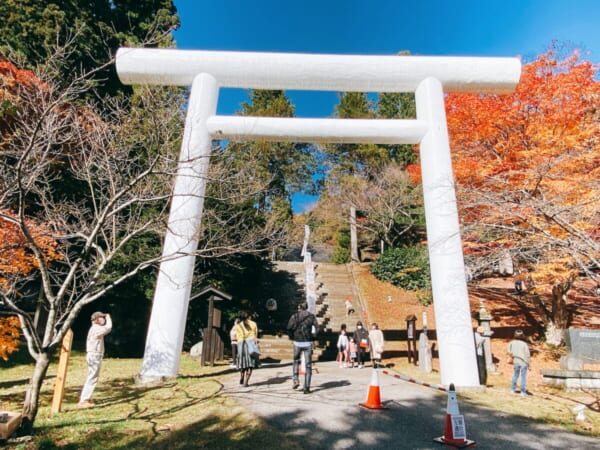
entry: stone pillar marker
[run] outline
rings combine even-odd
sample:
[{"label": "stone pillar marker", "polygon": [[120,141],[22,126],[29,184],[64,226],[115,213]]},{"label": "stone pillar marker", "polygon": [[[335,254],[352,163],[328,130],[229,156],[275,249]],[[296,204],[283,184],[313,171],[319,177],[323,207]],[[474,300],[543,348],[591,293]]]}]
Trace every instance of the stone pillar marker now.
[{"label": "stone pillar marker", "polygon": [[484,351],[486,366],[487,373],[493,374],[497,374],[497,370],[496,366],[493,361],[493,356],[491,348],[491,337],[494,333],[491,328],[491,322],[493,318],[491,314],[487,310],[483,299],[480,299],[480,309],[478,315],[478,321],[479,325],[483,326],[484,330],[483,336],[484,340]]},{"label": "stone pillar marker", "polygon": [[428,338],[426,325],[424,326],[419,336],[418,355],[418,365],[420,370],[424,372],[429,373],[433,371],[432,364],[432,351],[430,343]]},{"label": "stone pillar marker", "polygon": [[[520,77],[521,65],[517,58],[333,55],[281,53],[233,52],[120,48],[116,55],[117,72],[123,83],[192,86],[183,143],[161,266],[157,283],[141,375],[142,379],[169,378],[177,374],[193,271],[198,229],[201,219],[211,139],[258,139],[270,141],[398,144],[420,144],[427,229],[442,383],[466,387],[479,386],[469,309],[443,98],[444,92],[506,93],[513,91]],[[290,89],[359,92],[415,92],[417,103],[417,120],[310,119],[216,116],[216,105],[219,87],[259,89]]]}]

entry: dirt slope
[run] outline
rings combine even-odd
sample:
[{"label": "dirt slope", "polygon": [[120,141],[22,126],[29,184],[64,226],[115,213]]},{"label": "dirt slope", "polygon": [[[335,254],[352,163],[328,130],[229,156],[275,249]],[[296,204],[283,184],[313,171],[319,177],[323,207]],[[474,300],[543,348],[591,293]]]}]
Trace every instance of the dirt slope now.
[{"label": "dirt slope", "polygon": [[[559,357],[564,353],[564,349],[551,349],[540,340],[539,330],[539,317],[532,306],[524,297],[515,295],[511,278],[492,278],[469,284],[469,295],[474,328],[477,326],[477,315],[483,299],[486,308],[493,318],[491,325],[494,332],[492,339],[492,352],[500,373],[509,377],[513,367],[507,364],[506,346],[516,328],[523,328],[530,337],[530,347],[532,351],[532,364],[528,379],[533,387],[541,384],[540,369],[559,369]],[[423,311],[427,314],[428,329],[435,330],[435,321],[433,306],[422,306],[413,294],[377,280],[368,270],[368,265],[355,265],[355,272],[370,322],[377,322],[382,330],[386,330],[391,337],[397,336],[400,340],[389,340],[386,347],[390,353],[392,362],[407,360],[405,336],[402,332],[406,330],[406,317],[412,313],[417,317],[416,328],[421,331]],[[576,284],[569,294],[568,302],[573,315],[572,327],[587,328],[600,329],[600,299],[594,294],[592,282],[583,281]],[[434,369],[438,368],[438,360],[434,358]]]}]

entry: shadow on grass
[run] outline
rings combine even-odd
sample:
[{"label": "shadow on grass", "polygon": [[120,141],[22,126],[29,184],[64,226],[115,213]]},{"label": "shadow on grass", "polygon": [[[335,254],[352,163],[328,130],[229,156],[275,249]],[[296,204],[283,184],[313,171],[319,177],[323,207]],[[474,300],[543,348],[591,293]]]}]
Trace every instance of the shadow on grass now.
[{"label": "shadow on grass", "polygon": [[[219,380],[204,381],[200,387],[196,383],[179,379],[172,382],[146,386],[134,385],[129,377],[107,381],[95,391],[96,404],[89,408],[78,408],[76,404],[79,389],[67,390],[63,413],[36,427],[35,449],[119,449],[148,447],[154,449],[234,449],[277,448],[302,449],[280,433],[271,430],[261,421],[241,412],[228,414],[210,414],[211,408],[219,410],[222,404],[233,405],[222,393]],[[200,417],[194,422],[194,413]]]},{"label": "shadow on grass", "polygon": [[161,450],[196,449],[227,450],[235,449],[246,450],[251,450],[259,448],[299,450],[303,448],[282,434],[269,429],[264,423],[258,423],[250,427],[245,420],[237,416],[226,418],[214,415],[209,415],[197,421],[185,426],[174,425],[154,426],[151,433],[146,432],[142,433],[115,429],[107,430],[106,422],[97,422],[91,421],[89,425],[90,431],[85,436],[66,445],[55,446],[50,439],[46,439],[49,445],[35,448],[88,449],[134,449],[149,448]]},{"label": "shadow on grass", "polygon": [[[178,382],[178,378],[166,383],[146,384],[138,385],[133,382],[132,378],[128,377],[108,380],[99,384],[94,393],[94,400],[95,406],[90,409],[120,405],[132,405],[133,412],[130,416],[139,418],[139,415],[143,409],[136,406],[136,402],[152,395],[153,392],[168,391],[186,391]],[[80,387],[71,387],[65,391],[64,403],[67,407],[69,406],[77,408],[80,392]],[[188,407],[213,397],[213,395],[199,398],[190,396],[189,400],[176,409],[165,407],[170,411],[174,411]],[[153,414],[160,416],[163,413],[160,411]],[[220,391],[220,385],[215,391]],[[195,378],[193,377],[180,377],[183,378]]]},{"label": "shadow on grass", "polygon": [[[0,382],[0,389],[7,389],[21,385],[26,386],[29,384],[29,378],[22,378],[22,379],[3,381]],[[0,396],[1,400],[2,396]]]}]

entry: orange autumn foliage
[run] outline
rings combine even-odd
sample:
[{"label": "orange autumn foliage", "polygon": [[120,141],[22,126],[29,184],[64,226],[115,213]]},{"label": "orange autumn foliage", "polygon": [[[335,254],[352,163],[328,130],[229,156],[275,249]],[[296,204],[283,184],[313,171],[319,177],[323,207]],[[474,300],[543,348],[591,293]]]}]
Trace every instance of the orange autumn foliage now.
[{"label": "orange autumn foliage", "polygon": [[[524,66],[520,82],[513,94],[499,95],[450,94],[445,98],[456,179],[479,185],[488,177],[503,174],[511,181],[531,190],[534,180],[528,180],[525,173],[536,167],[544,167],[560,176],[548,180],[550,189],[563,191],[572,176],[593,171],[596,176],[600,173],[600,156],[598,152],[598,139],[600,135],[600,127],[598,106],[600,101],[600,85],[594,78],[598,69],[588,61],[579,62],[579,54],[575,53],[560,62],[551,50],[530,64]],[[561,164],[561,157],[567,152],[578,152],[576,159],[562,159],[566,164]],[[547,167],[550,162],[554,167]]]},{"label": "orange autumn foliage", "polygon": [[[0,60],[0,137],[9,138],[8,131],[12,114],[14,114],[16,109],[24,106],[21,100],[21,96],[24,91],[31,91],[37,88],[46,89],[46,85],[38,78],[34,74],[31,70],[17,68],[15,65],[9,62]],[[2,143],[0,139],[0,148],[2,148]]]},{"label": "orange autumn foliage", "polygon": [[[12,212],[0,210],[0,290],[11,290],[11,277],[16,276],[26,276],[39,267],[39,263],[31,250],[26,238],[20,229],[10,219],[15,216]],[[7,360],[9,354],[17,351],[19,347],[20,329],[20,322],[17,317],[11,316],[6,318],[0,317],[0,358]],[[61,255],[57,251],[58,244],[51,236],[48,228],[38,224],[29,219],[26,223],[35,243],[39,248],[45,261],[61,259]]]},{"label": "orange autumn foliage", "polygon": [[22,86],[29,87],[35,84],[39,84],[40,81],[31,70],[17,68],[14,64],[6,61],[0,61],[0,78],[2,78],[4,82],[0,91],[0,95],[8,93],[13,93],[18,90]]},{"label": "orange autumn foliage", "polygon": [[[585,235],[597,240],[599,236],[600,211],[598,181],[600,177],[600,83],[596,78],[599,69],[589,61],[581,60],[577,51],[562,59],[558,58],[556,50],[552,48],[532,63],[524,65],[520,81],[514,93],[505,95],[448,94],[446,98],[447,118],[455,177],[459,191],[460,215],[464,225],[490,224],[496,227],[495,236],[465,235],[471,241],[465,246],[471,252],[491,246],[509,247],[525,236],[529,247],[544,242],[564,242],[567,254],[573,250],[573,236],[585,246]],[[551,257],[559,258],[563,255],[559,252]],[[509,233],[519,229],[520,235]]]},{"label": "orange autumn foliage", "polygon": [[[9,278],[13,275],[27,275],[35,269],[39,267],[39,263],[31,249],[24,234],[18,226],[9,219],[15,216],[13,212],[0,210],[0,289],[5,288],[9,285]],[[35,243],[38,246],[45,261],[62,259],[58,251],[58,244],[46,226],[36,223],[32,220],[26,220],[26,224]]]},{"label": "orange autumn foliage", "polygon": [[20,329],[20,323],[18,318],[13,316],[8,317],[0,317],[0,356],[4,361],[8,360],[8,355],[17,351],[19,347]]},{"label": "orange autumn foliage", "polygon": [[554,193],[568,193],[562,201],[581,203],[582,197],[590,198],[597,193],[585,187],[585,181],[598,179],[600,175],[600,84],[594,79],[598,69],[588,61],[579,61],[579,54],[575,52],[564,60],[560,60],[550,51],[524,67],[520,82],[513,94],[499,95],[449,94],[446,99],[447,115],[455,175],[458,182],[464,185],[493,187],[489,182],[492,177],[501,177],[502,181],[532,192],[543,175],[544,190]]}]

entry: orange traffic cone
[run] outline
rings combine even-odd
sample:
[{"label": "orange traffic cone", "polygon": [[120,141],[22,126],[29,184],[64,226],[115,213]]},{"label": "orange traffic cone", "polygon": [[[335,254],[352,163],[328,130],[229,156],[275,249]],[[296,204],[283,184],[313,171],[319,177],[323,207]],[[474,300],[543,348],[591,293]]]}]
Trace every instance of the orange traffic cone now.
[{"label": "orange traffic cone", "polygon": [[445,426],[444,435],[438,438],[435,438],[434,441],[444,444],[448,444],[460,448],[471,447],[476,442],[466,439],[466,430],[464,416],[460,414],[455,388],[454,384],[451,383],[448,390],[447,409],[445,420]]},{"label": "orange traffic cone", "polygon": [[384,407],[381,402],[378,369],[373,368],[371,380],[368,393],[367,399],[365,403],[359,403],[359,407],[360,406],[370,409],[383,409]]}]

